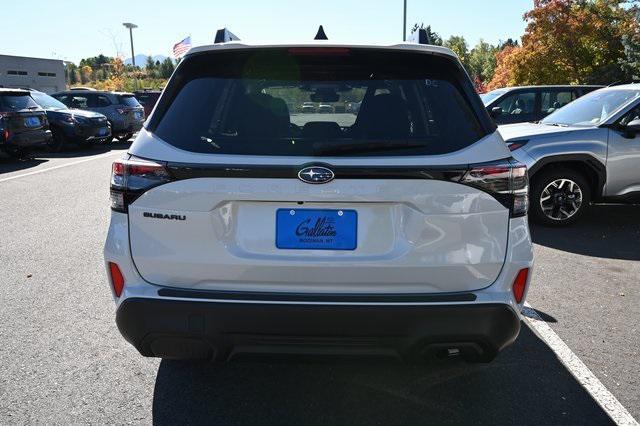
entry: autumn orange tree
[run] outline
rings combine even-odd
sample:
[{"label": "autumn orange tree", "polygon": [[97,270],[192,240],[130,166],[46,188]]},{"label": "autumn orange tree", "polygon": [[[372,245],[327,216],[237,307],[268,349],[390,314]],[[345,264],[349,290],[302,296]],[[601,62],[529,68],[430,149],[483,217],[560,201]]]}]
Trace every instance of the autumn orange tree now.
[{"label": "autumn orange tree", "polygon": [[623,42],[638,33],[638,1],[620,0],[534,0],[534,9],[524,15],[527,24],[521,47],[508,47],[497,53],[497,67],[493,78],[489,84],[489,89],[510,85],[542,84],[591,83],[606,84],[630,78],[633,71],[626,66],[627,50]]}]

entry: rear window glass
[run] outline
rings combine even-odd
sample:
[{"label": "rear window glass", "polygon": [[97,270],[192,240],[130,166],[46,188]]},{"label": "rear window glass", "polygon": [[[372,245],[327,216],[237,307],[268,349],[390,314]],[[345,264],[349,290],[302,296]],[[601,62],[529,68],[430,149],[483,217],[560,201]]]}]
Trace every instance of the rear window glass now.
[{"label": "rear window glass", "polygon": [[121,105],[123,105],[131,107],[139,107],[140,105],[139,103],[135,97],[130,95],[120,95],[119,97],[118,95],[118,100]]},{"label": "rear window glass", "polygon": [[181,149],[202,153],[261,155],[323,156],[394,155],[431,155],[452,152],[470,145],[486,134],[469,101],[471,86],[467,78],[450,59],[433,55],[361,49],[325,51],[293,49],[267,49],[204,54],[187,59],[173,77],[149,126],[160,138]]},{"label": "rear window glass", "polygon": [[28,95],[20,94],[0,94],[0,108],[3,110],[17,111],[25,109],[30,109],[39,108],[35,101]]}]

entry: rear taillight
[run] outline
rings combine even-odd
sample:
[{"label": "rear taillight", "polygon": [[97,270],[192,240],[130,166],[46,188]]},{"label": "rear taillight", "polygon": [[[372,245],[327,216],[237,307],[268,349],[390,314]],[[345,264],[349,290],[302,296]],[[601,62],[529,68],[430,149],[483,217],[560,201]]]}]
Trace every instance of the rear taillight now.
[{"label": "rear taillight", "polygon": [[491,194],[510,210],[511,217],[518,217],[526,215],[528,210],[528,182],[527,169],[525,165],[513,160],[507,160],[498,162],[474,165],[465,174],[462,179],[462,183],[481,189]]},{"label": "rear taillight", "polygon": [[519,271],[512,285],[512,289],[515,300],[519,305],[523,301],[526,289],[526,286],[529,272],[529,268],[524,268]]},{"label": "rear taillight", "polygon": [[114,293],[116,297],[120,297],[125,284],[124,278],[117,264],[112,262],[108,262],[109,269],[111,281]]},{"label": "rear taillight", "polygon": [[111,183],[111,207],[113,210],[126,213],[129,205],[145,192],[150,189],[157,186],[171,181],[170,175],[164,165],[151,161],[133,158],[115,161],[112,166]]},{"label": "rear taillight", "polygon": [[9,129],[4,129],[3,134],[3,141],[5,142],[9,140],[11,136]]}]

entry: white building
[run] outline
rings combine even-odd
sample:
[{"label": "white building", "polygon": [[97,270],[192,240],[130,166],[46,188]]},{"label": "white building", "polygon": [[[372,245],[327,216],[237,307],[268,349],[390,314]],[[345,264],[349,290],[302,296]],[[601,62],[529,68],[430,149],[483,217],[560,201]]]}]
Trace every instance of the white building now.
[{"label": "white building", "polygon": [[32,88],[47,93],[51,93],[66,90],[66,85],[64,65],[62,60],[24,57],[5,55],[0,55],[0,87],[17,88]]}]

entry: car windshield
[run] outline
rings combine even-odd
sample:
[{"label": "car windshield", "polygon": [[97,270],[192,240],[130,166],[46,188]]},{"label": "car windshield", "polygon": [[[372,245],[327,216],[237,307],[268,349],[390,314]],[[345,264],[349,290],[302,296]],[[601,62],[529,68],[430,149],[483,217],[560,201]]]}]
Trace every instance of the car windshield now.
[{"label": "car windshield", "polygon": [[118,98],[120,104],[123,105],[131,107],[140,107],[141,105],[133,95],[119,95]]},{"label": "car windshield", "polygon": [[66,105],[52,97],[44,93],[36,92],[31,92],[32,97],[38,105],[47,110],[57,110],[68,109]]},{"label": "car windshield", "polygon": [[27,94],[17,93],[5,93],[0,95],[0,108],[4,110],[17,111],[28,109],[32,109],[39,108],[37,103]]},{"label": "car windshield", "polygon": [[471,106],[472,86],[452,60],[431,55],[392,52],[345,50],[335,55],[318,55],[313,52],[274,49],[239,53],[224,52],[188,58],[178,69],[148,128],[173,146],[194,152],[227,154],[316,156],[357,155],[426,155],[452,152],[470,145],[486,134]]},{"label": "car windshield", "polygon": [[615,112],[620,108],[640,96],[640,90],[605,89],[592,92],[572,102],[543,119],[541,123],[550,125],[573,126],[592,126],[597,125],[605,121]]},{"label": "car windshield", "polygon": [[507,92],[506,90],[495,90],[482,94],[480,94],[480,97],[483,102],[485,106],[489,105],[492,101],[501,96]]}]

